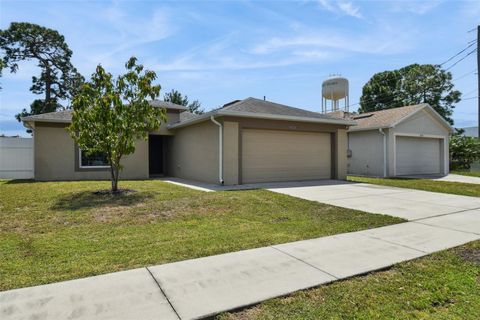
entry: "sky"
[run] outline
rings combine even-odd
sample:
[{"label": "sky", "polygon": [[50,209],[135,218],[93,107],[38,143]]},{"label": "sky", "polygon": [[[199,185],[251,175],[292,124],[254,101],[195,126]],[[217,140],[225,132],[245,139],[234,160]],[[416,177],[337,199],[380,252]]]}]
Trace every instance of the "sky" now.
[{"label": "sky", "polygon": [[[31,22],[59,31],[73,52],[72,63],[88,79],[99,63],[116,76],[121,73],[128,58],[135,55],[146,68],[156,72],[164,93],[176,88],[192,100],[198,99],[207,111],[234,100],[251,96],[314,111],[321,112],[321,84],[330,74],[340,74],[349,79],[351,109],[356,110],[363,85],[377,72],[396,69],[413,63],[428,64],[440,64],[460,51],[476,38],[476,31],[471,31],[480,23],[480,1],[351,1],[347,0],[285,1],[44,1],[0,0],[0,29],[5,29],[13,22]],[[22,125],[15,120],[14,115],[30,105],[33,100],[42,97],[30,93],[31,77],[40,73],[34,62],[22,62],[17,73],[11,74],[5,69],[0,80],[0,134],[27,136]],[[451,69],[455,86],[467,99],[457,104],[453,116],[456,127],[474,126],[477,122],[477,106],[476,55],[472,54]]]}]

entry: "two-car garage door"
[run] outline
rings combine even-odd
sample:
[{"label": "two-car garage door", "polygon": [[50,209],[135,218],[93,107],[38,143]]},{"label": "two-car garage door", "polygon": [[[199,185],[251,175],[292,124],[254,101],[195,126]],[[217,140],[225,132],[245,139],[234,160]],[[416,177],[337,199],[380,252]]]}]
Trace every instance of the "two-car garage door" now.
[{"label": "two-car garage door", "polygon": [[400,176],[405,175],[439,174],[441,171],[441,143],[442,139],[417,137],[397,136],[396,139],[396,175]]},{"label": "two-car garage door", "polygon": [[253,129],[242,129],[242,183],[249,183],[279,181],[311,180],[316,179],[329,179],[332,175],[332,160],[331,133],[284,131],[276,130]]}]

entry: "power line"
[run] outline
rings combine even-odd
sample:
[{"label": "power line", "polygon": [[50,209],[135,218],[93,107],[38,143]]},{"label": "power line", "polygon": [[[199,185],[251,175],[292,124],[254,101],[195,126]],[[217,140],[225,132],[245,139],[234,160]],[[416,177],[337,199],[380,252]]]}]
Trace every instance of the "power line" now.
[{"label": "power line", "polygon": [[467,50],[471,47],[476,43],[476,40],[470,44],[465,48],[461,50],[461,51],[457,53],[453,56],[448,59],[444,62],[439,65],[442,66],[452,60],[456,57],[458,56]]},{"label": "power line", "polygon": [[459,80],[471,74],[473,74],[477,72],[476,68],[475,70],[473,70],[458,77],[451,80],[452,82],[455,81]]},{"label": "power line", "polygon": [[459,63],[478,50],[477,49],[476,47],[475,49],[471,51],[466,55],[462,58],[457,61],[452,65],[448,68],[444,70],[447,71],[451,69]]},{"label": "power line", "polygon": [[467,96],[472,93],[477,91],[477,88],[474,89],[466,93],[465,92],[465,96]]},{"label": "power line", "polygon": [[468,100],[475,99],[479,98],[479,96],[476,96],[472,97],[464,98],[460,101],[463,101]]},{"label": "power line", "polygon": [[[466,51],[474,45],[478,43],[479,39],[473,39],[467,43],[467,47],[466,47],[439,65],[442,66],[447,63],[451,61]],[[477,51],[477,47],[475,49],[469,52],[463,57],[458,60],[444,71],[447,71],[451,69],[476,51]],[[475,69],[458,77],[451,80],[451,82],[456,81],[476,72],[478,71]],[[384,96],[391,96],[391,93],[386,93],[375,96],[376,99],[380,98]],[[392,97],[392,98],[387,100],[384,104],[389,103],[394,101],[396,97]],[[358,105],[361,105],[361,101],[357,102],[348,106],[350,107]],[[365,106],[377,105],[377,102],[372,101],[372,104],[365,104]],[[466,99],[461,100],[467,100],[471,98]],[[477,28],[471,29],[476,30]],[[472,92],[466,93],[468,94]]]}]

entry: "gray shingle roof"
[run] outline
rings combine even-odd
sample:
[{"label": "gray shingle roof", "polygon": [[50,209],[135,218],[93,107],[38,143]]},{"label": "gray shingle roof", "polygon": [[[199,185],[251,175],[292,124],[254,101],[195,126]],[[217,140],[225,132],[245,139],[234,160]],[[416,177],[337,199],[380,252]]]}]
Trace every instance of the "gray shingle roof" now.
[{"label": "gray shingle roof", "polygon": [[426,104],[419,104],[417,105],[413,105],[395,108],[372,112],[367,113],[355,114],[350,114],[349,117],[357,122],[357,126],[356,126],[351,129],[352,131],[380,128],[385,128],[389,127],[411,114],[427,106]]},{"label": "gray shingle roof", "polygon": [[260,113],[267,114],[300,117],[316,118],[323,119],[337,119],[331,116],[319,113],[297,108],[285,105],[263,100],[250,97],[249,98],[231,103],[226,105],[220,109],[224,110],[240,112]]},{"label": "gray shingle roof", "polygon": [[67,123],[71,121],[73,111],[71,110],[65,110],[61,111],[53,112],[23,117],[21,121],[46,121],[59,122],[63,122]]},{"label": "gray shingle roof", "polygon": [[236,100],[226,104],[222,107],[194,117],[186,118],[181,117],[179,122],[170,125],[170,129],[188,126],[199,122],[208,120],[212,116],[229,116],[246,117],[277,120],[284,120],[305,122],[328,123],[344,125],[356,125],[351,119],[335,117],[310,111],[250,97],[243,100]]},{"label": "gray shingle roof", "polygon": [[[72,110],[65,110],[61,111],[53,112],[24,117],[23,116],[22,121],[27,121],[33,122],[37,121],[46,122],[50,121],[51,122],[64,122],[66,123],[71,122],[72,116]],[[176,110],[187,110],[186,107],[168,102],[158,100],[154,100],[150,102],[151,106],[157,107]]]},{"label": "gray shingle roof", "polygon": [[176,104],[169,102],[158,100],[157,99],[152,101],[151,100],[151,105],[155,107],[160,107],[168,109],[181,110],[186,110],[188,109],[184,106]]},{"label": "gray shingle roof", "polygon": [[183,111],[185,112],[181,112],[179,116],[180,120],[180,122],[192,119],[199,117],[199,115],[195,114],[192,113],[188,111]]}]

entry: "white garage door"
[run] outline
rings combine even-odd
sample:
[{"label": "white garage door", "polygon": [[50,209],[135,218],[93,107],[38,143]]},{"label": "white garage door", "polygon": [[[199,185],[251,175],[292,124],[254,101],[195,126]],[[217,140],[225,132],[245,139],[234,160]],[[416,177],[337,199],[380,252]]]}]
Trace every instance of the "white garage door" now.
[{"label": "white garage door", "polygon": [[440,174],[442,155],[441,157],[440,145],[441,139],[410,137],[396,136],[396,175],[434,174]]},{"label": "white garage door", "polygon": [[254,129],[244,129],[242,132],[242,183],[248,183],[278,181],[291,181],[300,180],[327,179],[331,178],[331,135],[328,133],[318,133]]}]

